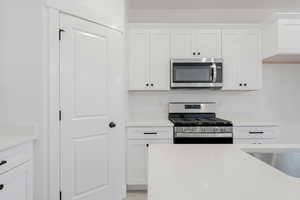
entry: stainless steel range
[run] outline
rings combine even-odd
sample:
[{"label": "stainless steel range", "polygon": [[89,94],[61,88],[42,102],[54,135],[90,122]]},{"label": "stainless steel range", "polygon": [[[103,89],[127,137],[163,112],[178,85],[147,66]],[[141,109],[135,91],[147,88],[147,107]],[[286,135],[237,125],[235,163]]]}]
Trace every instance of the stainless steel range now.
[{"label": "stainless steel range", "polygon": [[177,144],[233,144],[233,125],[231,121],[224,120],[216,117],[216,112],[215,114],[216,103],[212,102],[202,103],[169,103],[169,119],[174,125],[174,143]]}]

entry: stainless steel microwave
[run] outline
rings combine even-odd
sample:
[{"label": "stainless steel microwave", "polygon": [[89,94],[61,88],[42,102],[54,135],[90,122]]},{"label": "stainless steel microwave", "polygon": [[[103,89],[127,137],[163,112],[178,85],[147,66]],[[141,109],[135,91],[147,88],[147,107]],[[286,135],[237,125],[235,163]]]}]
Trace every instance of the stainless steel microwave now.
[{"label": "stainless steel microwave", "polygon": [[170,82],[171,88],[219,88],[223,87],[223,58],[193,58],[189,59],[172,59],[171,62],[171,79],[170,77],[171,83]]}]

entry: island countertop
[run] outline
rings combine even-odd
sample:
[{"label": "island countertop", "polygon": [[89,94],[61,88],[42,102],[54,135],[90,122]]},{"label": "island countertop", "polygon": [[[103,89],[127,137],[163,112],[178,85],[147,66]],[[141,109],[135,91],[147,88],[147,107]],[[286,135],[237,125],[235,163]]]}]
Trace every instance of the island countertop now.
[{"label": "island countertop", "polygon": [[150,147],[149,156],[148,200],[222,200],[300,200],[300,179],[289,176],[264,163],[245,152],[299,151],[300,153],[300,145],[170,145],[154,145]]}]

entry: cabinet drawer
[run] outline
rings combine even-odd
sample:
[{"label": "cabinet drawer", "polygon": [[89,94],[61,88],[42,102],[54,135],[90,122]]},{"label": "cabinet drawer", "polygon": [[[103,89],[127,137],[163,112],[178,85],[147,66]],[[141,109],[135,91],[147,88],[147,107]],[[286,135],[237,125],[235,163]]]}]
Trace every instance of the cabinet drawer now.
[{"label": "cabinet drawer", "polygon": [[277,128],[275,127],[234,127],[234,138],[237,139],[272,139],[276,138],[276,132]]},{"label": "cabinet drawer", "polygon": [[32,159],[32,144],[25,144],[8,150],[6,151],[0,152],[0,174],[1,174],[26,162]]},{"label": "cabinet drawer", "polygon": [[171,127],[147,127],[143,128],[128,128],[127,134],[129,139],[172,139],[173,137],[173,128]]},{"label": "cabinet drawer", "polygon": [[32,200],[33,198],[32,174],[32,161],[29,161],[1,175],[0,176],[0,199],[11,200]]}]

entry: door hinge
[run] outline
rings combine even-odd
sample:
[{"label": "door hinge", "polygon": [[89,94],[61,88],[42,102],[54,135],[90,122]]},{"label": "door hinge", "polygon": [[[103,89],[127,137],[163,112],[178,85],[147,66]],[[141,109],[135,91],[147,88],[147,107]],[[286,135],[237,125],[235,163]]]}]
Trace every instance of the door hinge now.
[{"label": "door hinge", "polygon": [[59,110],[59,121],[63,120],[62,119],[62,112],[63,111]]},{"label": "door hinge", "polygon": [[59,194],[59,199],[62,200],[62,191],[60,191]]},{"label": "door hinge", "polygon": [[62,29],[59,29],[59,41],[61,41],[62,36],[62,32],[66,32]]}]

